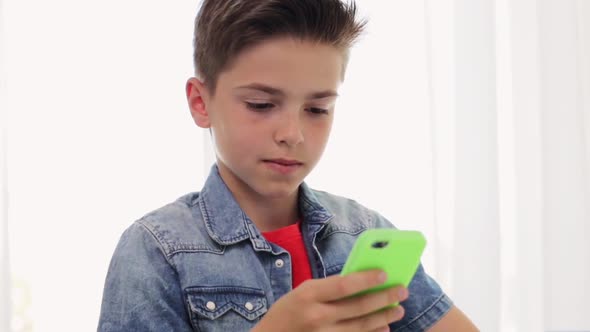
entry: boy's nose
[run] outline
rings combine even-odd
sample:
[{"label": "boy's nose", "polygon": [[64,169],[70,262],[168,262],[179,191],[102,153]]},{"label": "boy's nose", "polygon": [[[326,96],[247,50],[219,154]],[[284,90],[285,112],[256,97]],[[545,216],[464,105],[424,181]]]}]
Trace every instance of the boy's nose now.
[{"label": "boy's nose", "polygon": [[298,115],[287,115],[279,119],[280,123],[275,133],[275,141],[279,144],[285,144],[288,146],[294,146],[303,142],[304,138]]}]

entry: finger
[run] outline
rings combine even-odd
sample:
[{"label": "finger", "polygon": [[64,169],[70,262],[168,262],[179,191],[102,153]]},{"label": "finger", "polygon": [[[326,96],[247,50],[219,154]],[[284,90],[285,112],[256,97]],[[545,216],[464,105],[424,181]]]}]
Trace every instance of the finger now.
[{"label": "finger", "polygon": [[367,294],[345,299],[330,303],[331,309],[334,313],[335,320],[342,320],[349,319],[366,315],[393,304],[398,303],[407,299],[408,293],[407,289],[402,286],[387,289],[374,293]]},{"label": "finger", "polygon": [[308,287],[314,298],[314,299],[320,302],[328,302],[333,301],[347,297],[376,286],[383,284],[388,279],[385,273],[379,270],[369,270],[371,271],[356,272],[345,276],[337,275],[322,279],[315,279],[311,282],[302,284],[303,290],[307,291]]},{"label": "finger", "polygon": [[378,328],[371,331],[372,332],[390,332],[390,330],[389,326],[384,326],[379,328]]},{"label": "finger", "polygon": [[358,318],[340,322],[338,325],[337,331],[369,331],[381,329],[385,326],[402,319],[405,312],[402,306],[399,305],[394,308],[387,309]]}]

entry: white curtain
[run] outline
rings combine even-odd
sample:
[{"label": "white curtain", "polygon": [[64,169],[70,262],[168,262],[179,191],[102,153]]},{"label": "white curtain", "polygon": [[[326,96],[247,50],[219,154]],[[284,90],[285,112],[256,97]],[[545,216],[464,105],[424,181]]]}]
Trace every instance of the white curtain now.
[{"label": "white curtain", "polygon": [[9,257],[7,207],[8,202],[7,197],[6,140],[6,106],[4,93],[6,84],[4,66],[4,30],[3,17],[4,13],[2,0],[0,0],[0,331],[10,331],[11,312],[10,307],[10,280]]},{"label": "white curtain", "polygon": [[587,1],[483,0],[458,0],[454,1],[428,1],[430,53],[435,154],[437,225],[439,245],[436,261],[440,279],[463,309],[469,314],[483,331],[580,331],[589,329],[590,265],[590,166],[589,162],[590,134],[590,52],[590,5]]},{"label": "white curtain", "polygon": [[[353,51],[345,83],[342,88],[333,133],[323,160],[307,180],[313,187],[352,198],[382,213],[400,228],[423,230],[429,241],[423,260],[426,269],[483,331],[581,331],[590,329],[587,300],[590,296],[590,98],[590,2],[583,0],[441,0],[407,1],[356,0],[363,14],[370,18],[369,31]],[[0,331],[77,331],[95,329],[107,264],[122,230],[137,218],[187,192],[199,190],[214,158],[207,133],[193,126],[183,95],[185,79],[192,73],[191,38],[196,1],[37,1],[0,0],[0,102],[2,137],[0,151]],[[64,321],[64,308],[85,308]]]}]

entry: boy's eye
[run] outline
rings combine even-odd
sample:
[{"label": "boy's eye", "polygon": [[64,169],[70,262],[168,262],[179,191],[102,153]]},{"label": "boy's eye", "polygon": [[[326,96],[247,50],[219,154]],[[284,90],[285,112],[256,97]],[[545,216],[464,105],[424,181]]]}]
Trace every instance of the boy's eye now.
[{"label": "boy's eye", "polygon": [[319,108],[308,108],[308,111],[313,114],[315,115],[328,114],[328,110]]},{"label": "boy's eye", "polygon": [[263,111],[272,108],[274,105],[270,103],[254,103],[246,102],[247,107],[255,111]]}]

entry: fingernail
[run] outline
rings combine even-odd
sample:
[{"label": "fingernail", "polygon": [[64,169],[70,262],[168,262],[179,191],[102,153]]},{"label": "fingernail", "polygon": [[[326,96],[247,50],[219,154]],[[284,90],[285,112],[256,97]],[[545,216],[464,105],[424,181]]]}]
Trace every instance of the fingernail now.
[{"label": "fingernail", "polygon": [[400,300],[404,300],[406,299],[408,295],[408,291],[404,288],[400,288],[398,291],[398,295],[400,299]]},{"label": "fingernail", "polygon": [[398,317],[403,316],[404,312],[403,306],[399,305],[395,307],[394,312],[395,310],[395,315]]},{"label": "fingernail", "polygon": [[382,284],[383,283],[387,281],[388,277],[386,272],[380,272],[378,276],[378,282]]}]

